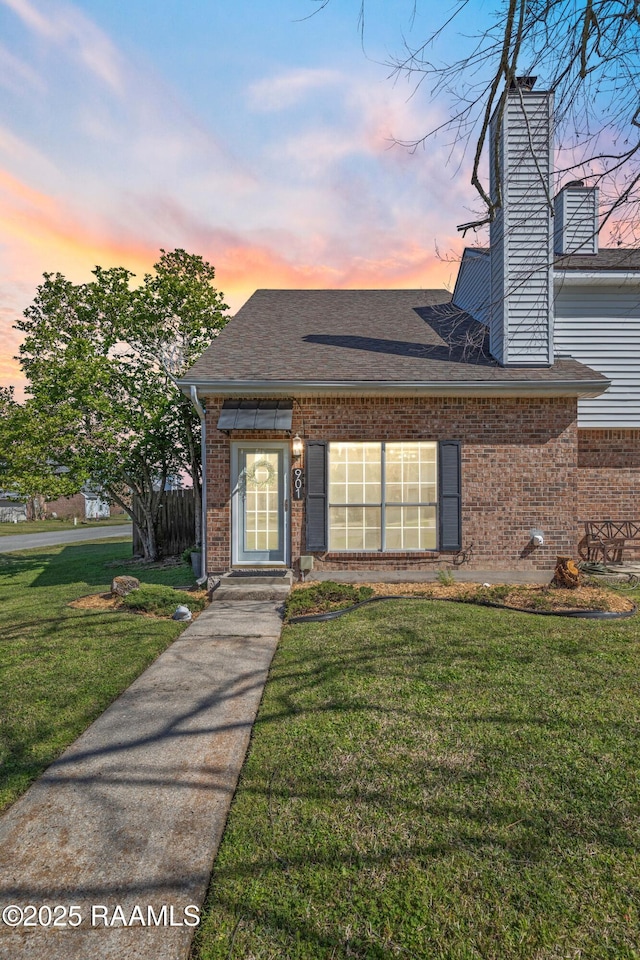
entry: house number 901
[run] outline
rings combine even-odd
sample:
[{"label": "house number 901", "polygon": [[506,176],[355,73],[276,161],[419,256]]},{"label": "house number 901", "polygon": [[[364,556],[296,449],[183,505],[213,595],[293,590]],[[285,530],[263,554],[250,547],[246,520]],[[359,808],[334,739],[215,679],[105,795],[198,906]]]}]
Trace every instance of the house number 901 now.
[{"label": "house number 901", "polygon": [[293,500],[302,500],[303,496],[304,474],[303,468],[298,467],[294,467],[292,471]]}]

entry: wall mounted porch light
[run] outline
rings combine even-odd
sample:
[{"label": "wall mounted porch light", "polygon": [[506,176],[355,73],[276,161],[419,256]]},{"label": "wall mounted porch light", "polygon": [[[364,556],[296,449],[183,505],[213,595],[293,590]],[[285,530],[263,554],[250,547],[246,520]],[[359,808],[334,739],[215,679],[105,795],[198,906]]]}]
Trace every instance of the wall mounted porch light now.
[{"label": "wall mounted porch light", "polygon": [[530,532],[531,541],[534,546],[542,546],[544,543],[544,534],[542,530],[538,529],[532,529]]},{"label": "wall mounted porch light", "polygon": [[297,432],[292,441],[292,456],[294,460],[298,459],[302,456],[303,448],[303,441]]}]

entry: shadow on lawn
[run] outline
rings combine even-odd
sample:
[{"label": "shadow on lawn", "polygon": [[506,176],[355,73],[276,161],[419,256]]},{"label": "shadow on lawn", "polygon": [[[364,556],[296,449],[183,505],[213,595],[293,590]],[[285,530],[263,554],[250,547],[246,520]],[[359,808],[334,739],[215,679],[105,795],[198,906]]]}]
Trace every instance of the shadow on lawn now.
[{"label": "shadow on lawn", "polygon": [[74,611],[65,608],[60,615],[47,618],[39,618],[31,620],[23,620],[18,624],[8,627],[0,627],[0,640],[6,641],[15,640],[26,640],[31,631],[39,632],[41,627],[46,627],[46,638],[47,642],[56,637],[62,637],[65,641],[79,639],[83,634],[83,628],[89,623],[93,631],[103,623],[107,631],[113,626],[111,622],[114,612],[119,613],[119,618],[129,617],[131,622],[139,615],[127,610],[109,611],[102,611],[82,610]]},{"label": "shadow on lawn", "polygon": [[[634,744],[634,718],[600,712],[598,688],[586,681],[584,714],[569,695],[566,704],[557,705],[554,692],[564,676],[564,664],[596,669],[587,642],[578,647],[567,640],[581,637],[585,627],[564,623],[560,637],[549,624],[539,624],[538,646],[517,625],[516,615],[497,620],[491,611],[474,611],[476,629],[491,625],[485,645],[473,641],[473,631],[456,633],[455,607],[416,630],[398,623],[377,640],[371,611],[352,619],[343,648],[336,642],[337,628],[313,631],[313,641],[297,644],[293,631],[271,668],[270,689],[254,729],[254,763],[249,762],[237,794],[238,812],[230,818],[224,855],[214,869],[209,896],[212,923],[222,915],[237,923],[230,942],[239,930],[239,949],[265,942],[306,941],[316,956],[392,956],[387,945],[340,937],[340,891],[364,905],[371,885],[378,890],[385,877],[446,874],[450,888],[464,899],[470,868],[487,883],[487,916],[501,896],[495,873],[526,885],[531,877],[562,899],[566,885],[580,884],[581,861],[599,857],[612,861],[636,857],[633,762],[601,756],[602,744]],[[319,876],[327,890],[336,889],[336,905],[295,914],[283,889],[316,890]],[[523,696],[519,707],[498,671],[512,647],[514,681]],[[539,688],[545,647],[548,643],[549,681]],[[206,923],[199,935],[204,955],[214,928]],[[630,628],[621,624],[606,634],[624,639]],[[375,893],[369,904],[376,920],[380,920]],[[604,656],[596,662],[604,679],[608,674]],[[424,693],[408,695],[414,681]],[[307,762],[298,766],[297,754],[308,754]]]},{"label": "shadow on lawn", "polygon": [[[131,559],[131,548],[130,543],[99,542],[94,544],[81,543],[64,546],[54,551],[39,550],[37,554],[25,553],[0,553],[0,579],[23,579],[25,584],[34,587],[46,587],[77,583],[85,583],[89,586],[102,586],[110,581],[113,576],[125,571],[125,563]],[[117,566],[105,566],[121,559],[123,563],[123,569],[119,570]]]}]

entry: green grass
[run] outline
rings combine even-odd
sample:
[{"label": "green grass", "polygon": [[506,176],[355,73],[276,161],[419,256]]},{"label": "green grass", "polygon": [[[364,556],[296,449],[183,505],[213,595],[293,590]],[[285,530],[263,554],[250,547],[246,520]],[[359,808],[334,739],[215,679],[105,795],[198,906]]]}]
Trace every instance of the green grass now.
[{"label": "green grass", "polygon": [[126,565],[131,556],[131,540],[59,546],[0,555],[0,791],[0,809],[13,801],[51,761],[63,751],[183,630],[183,623],[146,618],[130,613],[74,609],[67,606],[69,600],[108,590],[113,576],[130,571],[146,582],[187,585],[194,581],[190,568],[183,565],[167,568]]},{"label": "green grass", "polygon": [[636,620],[603,623],[530,616],[460,604],[404,601],[365,607],[330,623],[285,626],[254,730],[253,739],[213,873],[205,918],[197,936],[193,958],[316,960],[320,958],[421,958],[446,960],[629,960],[640,957],[640,682],[640,623]]},{"label": "green grass", "polygon": [[[57,532],[64,530],[74,529],[73,520],[64,520],[48,519],[35,521],[24,521],[17,523],[0,523],[0,536],[11,536],[26,535],[34,533]],[[122,524],[131,523],[129,516],[118,516],[94,521],[78,521],[77,528],[97,528]]]},{"label": "green grass", "polygon": [[285,602],[285,615],[287,619],[312,613],[320,613],[331,610],[352,606],[371,597],[374,591],[371,587],[357,586],[346,583],[339,583],[332,581],[322,581],[307,587],[293,591],[289,595]]}]

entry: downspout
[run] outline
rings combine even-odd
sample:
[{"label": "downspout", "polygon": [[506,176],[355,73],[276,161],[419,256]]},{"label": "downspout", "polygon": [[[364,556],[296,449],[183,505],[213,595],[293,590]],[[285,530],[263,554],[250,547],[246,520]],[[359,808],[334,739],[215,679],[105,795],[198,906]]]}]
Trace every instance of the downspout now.
[{"label": "downspout", "polygon": [[190,385],[190,391],[191,401],[201,421],[201,458],[202,468],[201,491],[201,535],[202,539],[201,546],[201,581],[204,582],[207,577],[207,531],[206,520],[207,516],[206,505],[207,501],[206,462],[206,428],[205,411],[198,397],[197,388],[195,385]]}]

